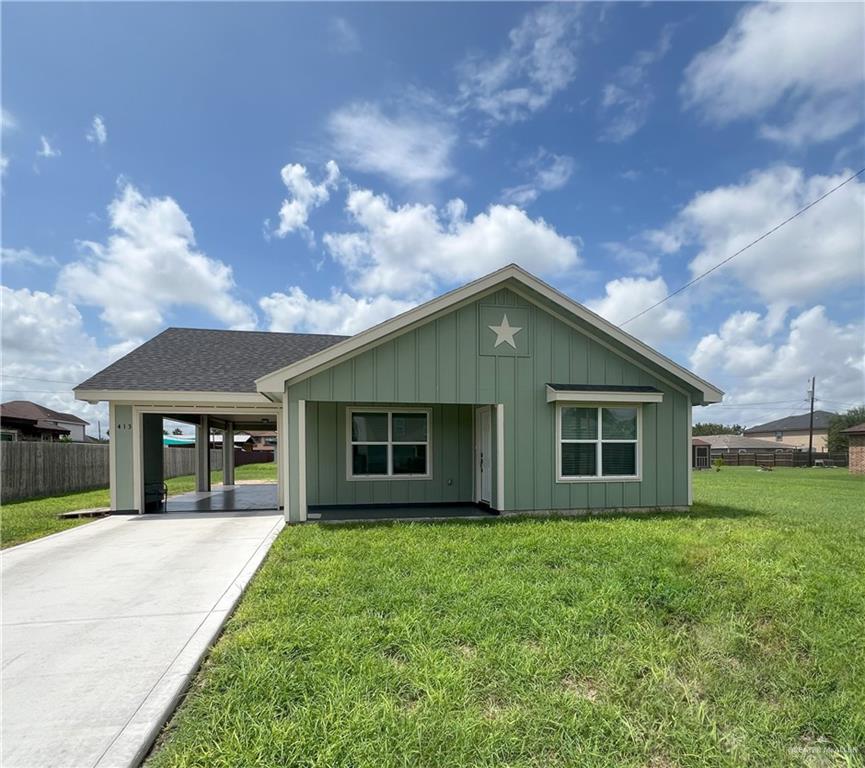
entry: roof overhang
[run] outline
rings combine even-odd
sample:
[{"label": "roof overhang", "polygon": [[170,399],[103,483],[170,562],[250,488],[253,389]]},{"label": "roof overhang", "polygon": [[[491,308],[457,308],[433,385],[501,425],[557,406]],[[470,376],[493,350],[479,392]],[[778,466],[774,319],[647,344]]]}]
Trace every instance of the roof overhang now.
[{"label": "roof overhang", "polygon": [[256,389],[272,399],[282,397],[286,384],[329,367],[387,339],[411,329],[457,307],[494,291],[508,281],[519,283],[608,336],[632,352],[644,358],[678,379],[700,394],[696,404],[708,404],[720,402],[724,392],[717,388],[572,299],[527,272],[515,264],[511,264],[410,310],[310,356],[256,379]]},{"label": "roof overhang", "polygon": [[664,393],[653,388],[629,388],[625,387],[613,388],[595,388],[578,386],[570,387],[559,385],[546,384],[546,402],[603,403],[662,403]]},{"label": "roof overhang", "polygon": [[74,389],[76,399],[94,403],[105,401],[154,404],[191,404],[262,405],[272,404],[271,400],[261,393],[253,392],[174,391],[136,390],[92,390]]}]

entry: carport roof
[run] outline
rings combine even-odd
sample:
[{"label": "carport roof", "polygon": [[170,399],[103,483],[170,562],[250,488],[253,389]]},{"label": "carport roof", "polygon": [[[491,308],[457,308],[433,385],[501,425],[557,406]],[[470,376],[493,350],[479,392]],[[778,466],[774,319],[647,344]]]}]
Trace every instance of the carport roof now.
[{"label": "carport roof", "polygon": [[256,392],[255,380],[272,371],[300,360],[348,338],[336,335],[196,329],[171,327],[148,341],[77,386],[77,390],[97,391],[102,390],[168,391]]}]

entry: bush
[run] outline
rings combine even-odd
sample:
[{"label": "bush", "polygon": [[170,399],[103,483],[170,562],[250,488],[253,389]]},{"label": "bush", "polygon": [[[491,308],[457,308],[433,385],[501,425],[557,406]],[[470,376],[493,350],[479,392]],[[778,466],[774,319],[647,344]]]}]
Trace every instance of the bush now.
[{"label": "bush", "polygon": [[716,472],[720,472],[722,467],[724,466],[724,462],[723,457],[718,456],[712,461],[712,465]]}]

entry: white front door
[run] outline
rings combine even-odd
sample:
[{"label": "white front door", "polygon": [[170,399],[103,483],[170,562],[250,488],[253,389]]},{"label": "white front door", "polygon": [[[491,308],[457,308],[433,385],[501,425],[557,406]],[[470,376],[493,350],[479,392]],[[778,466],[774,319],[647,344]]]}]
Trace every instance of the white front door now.
[{"label": "white front door", "polygon": [[478,500],[491,505],[492,473],[493,463],[492,451],[491,406],[485,406],[477,409],[476,453],[478,485]]}]

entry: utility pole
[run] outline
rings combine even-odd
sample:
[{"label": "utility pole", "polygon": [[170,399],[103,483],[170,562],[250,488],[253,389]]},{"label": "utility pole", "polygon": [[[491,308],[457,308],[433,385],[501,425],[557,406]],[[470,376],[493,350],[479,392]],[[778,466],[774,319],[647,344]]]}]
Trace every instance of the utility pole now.
[{"label": "utility pole", "polygon": [[98,438],[101,443],[102,438],[101,427],[101,420],[97,420],[98,432]]},{"label": "utility pole", "polygon": [[816,377],[812,377],[810,388],[810,407],[809,430],[809,445],[808,466],[813,468],[813,433],[814,413],[815,385]]}]

